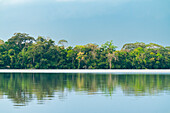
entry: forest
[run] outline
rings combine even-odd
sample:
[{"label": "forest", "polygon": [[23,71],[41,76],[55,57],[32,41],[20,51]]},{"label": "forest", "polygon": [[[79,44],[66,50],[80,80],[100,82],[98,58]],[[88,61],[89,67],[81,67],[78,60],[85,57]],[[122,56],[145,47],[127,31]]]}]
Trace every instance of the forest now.
[{"label": "forest", "polygon": [[121,50],[116,50],[117,46],[113,45],[113,41],[108,41],[100,46],[100,45],[90,43],[85,45],[76,45],[75,47],[69,46],[68,41],[66,40],[61,40],[56,44],[52,39],[43,37],[44,36],[39,36],[36,39],[28,34],[24,33],[16,33],[5,42],[2,40],[0,40],[0,69],[170,69],[170,46],[165,47],[154,43],[146,44],[142,42],[130,43],[124,44]]}]

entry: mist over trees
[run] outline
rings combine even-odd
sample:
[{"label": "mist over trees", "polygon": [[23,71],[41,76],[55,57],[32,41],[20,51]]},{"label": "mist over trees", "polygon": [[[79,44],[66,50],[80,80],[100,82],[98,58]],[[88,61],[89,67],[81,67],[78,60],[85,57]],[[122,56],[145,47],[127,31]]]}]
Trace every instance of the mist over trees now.
[{"label": "mist over trees", "polygon": [[121,50],[116,50],[117,47],[114,45],[112,41],[108,41],[104,44],[100,46],[95,44],[77,45],[74,47],[68,46],[68,41],[63,39],[59,41],[57,46],[52,39],[40,36],[36,39],[32,37],[25,33],[15,33],[12,37],[5,42],[2,40],[0,40],[0,69],[170,69],[170,46],[166,47],[153,43],[147,44],[140,42],[133,43],[129,43],[124,45]]}]

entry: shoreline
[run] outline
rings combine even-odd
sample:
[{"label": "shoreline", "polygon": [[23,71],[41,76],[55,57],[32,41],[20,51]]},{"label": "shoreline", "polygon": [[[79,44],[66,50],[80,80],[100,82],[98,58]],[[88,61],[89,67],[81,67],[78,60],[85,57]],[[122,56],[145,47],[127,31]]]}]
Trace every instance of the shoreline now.
[{"label": "shoreline", "polygon": [[0,69],[0,73],[97,73],[110,74],[108,73],[117,74],[170,74],[170,69]]}]

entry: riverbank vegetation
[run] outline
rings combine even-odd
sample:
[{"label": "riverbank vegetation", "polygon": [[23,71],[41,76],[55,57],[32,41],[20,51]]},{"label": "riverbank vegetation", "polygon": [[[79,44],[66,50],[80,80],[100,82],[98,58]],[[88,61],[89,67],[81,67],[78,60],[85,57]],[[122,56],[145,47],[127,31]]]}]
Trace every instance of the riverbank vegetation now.
[{"label": "riverbank vegetation", "polygon": [[166,47],[153,43],[147,44],[140,42],[133,43],[129,43],[124,45],[121,50],[116,50],[117,47],[114,45],[112,41],[108,41],[104,44],[100,46],[95,44],[77,45],[74,47],[68,46],[68,42],[65,40],[60,40],[57,45],[52,39],[40,36],[36,39],[24,33],[15,33],[14,36],[9,39],[5,42],[2,40],[0,40],[0,69],[170,69],[170,46]]}]

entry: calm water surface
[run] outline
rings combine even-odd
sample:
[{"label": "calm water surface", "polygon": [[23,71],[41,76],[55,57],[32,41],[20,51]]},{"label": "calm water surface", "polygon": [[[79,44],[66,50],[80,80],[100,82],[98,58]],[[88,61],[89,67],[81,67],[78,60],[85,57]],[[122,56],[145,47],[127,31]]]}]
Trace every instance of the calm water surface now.
[{"label": "calm water surface", "polygon": [[170,75],[126,75],[104,74],[0,74],[0,113],[170,113]]}]

